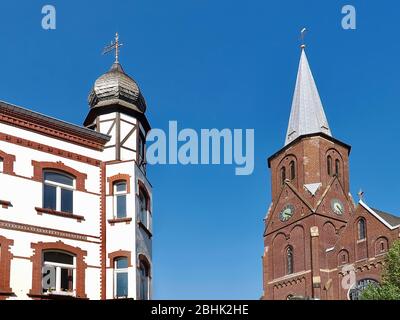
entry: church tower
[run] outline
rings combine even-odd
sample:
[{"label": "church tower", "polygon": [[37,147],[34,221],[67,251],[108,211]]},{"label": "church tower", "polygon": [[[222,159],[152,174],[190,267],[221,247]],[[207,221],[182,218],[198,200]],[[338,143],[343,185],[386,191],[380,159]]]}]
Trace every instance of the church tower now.
[{"label": "church tower", "polygon": [[329,284],[327,273],[330,264],[327,253],[335,245],[338,231],[345,226],[355,208],[349,192],[349,160],[350,146],[333,137],[307,58],[304,45],[302,45],[299,65],[288,127],[284,147],[267,159],[271,171],[272,185],[272,201],[265,221],[263,267],[263,284],[264,290],[263,299],[286,299],[296,296],[318,299],[324,297],[322,292]]}]

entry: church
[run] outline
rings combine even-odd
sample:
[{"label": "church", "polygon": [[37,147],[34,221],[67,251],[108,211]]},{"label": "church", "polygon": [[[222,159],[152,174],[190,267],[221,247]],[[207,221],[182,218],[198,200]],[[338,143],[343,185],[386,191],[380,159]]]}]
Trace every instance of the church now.
[{"label": "church", "polygon": [[333,136],[306,56],[305,45],[302,45],[299,66],[285,143],[284,147],[268,158],[268,165],[271,171],[272,201],[265,219],[263,265],[263,300],[311,299],[324,300],[356,300],[360,298],[360,294],[367,285],[380,283],[383,261],[392,243],[400,238],[400,217],[387,213],[368,205],[361,197],[356,203],[350,194],[349,179],[349,159],[351,147]]},{"label": "church", "polygon": [[88,98],[89,110],[82,126],[68,123],[10,103],[0,101],[0,300],[11,299],[135,299],[146,300],[152,297],[152,187],[146,175],[145,142],[150,125],[146,117],[146,103],[138,84],[124,70],[118,59],[119,40],[117,35],[114,43],[107,49],[115,51],[115,60],[110,69],[96,80]]}]

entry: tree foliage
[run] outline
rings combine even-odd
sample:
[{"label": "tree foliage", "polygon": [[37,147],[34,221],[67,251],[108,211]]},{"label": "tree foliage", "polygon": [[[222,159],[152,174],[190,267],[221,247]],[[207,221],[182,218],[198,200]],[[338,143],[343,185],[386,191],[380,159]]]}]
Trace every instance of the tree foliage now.
[{"label": "tree foliage", "polygon": [[400,300],[400,240],[394,242],[392,246],[389,250],[385,258],[382,276],[382,280],[379,286],[369,284],[366,289],[362,291],[361,296],[361,300]]}]

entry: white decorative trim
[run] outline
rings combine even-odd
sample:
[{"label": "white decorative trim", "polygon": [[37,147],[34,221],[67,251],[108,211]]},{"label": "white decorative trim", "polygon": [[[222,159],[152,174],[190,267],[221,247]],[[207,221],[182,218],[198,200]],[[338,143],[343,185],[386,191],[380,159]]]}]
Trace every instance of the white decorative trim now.
[{"label": "white decorative trim", "polygon": [[385,220],[380,216],[372,209],[366,204],[361,200],[359,200],[359,204],[362,206],[370,213],[380,221],[391,230],[393,230],[399,227],[400,227],[400,224],[395,226],[392,226]]}]

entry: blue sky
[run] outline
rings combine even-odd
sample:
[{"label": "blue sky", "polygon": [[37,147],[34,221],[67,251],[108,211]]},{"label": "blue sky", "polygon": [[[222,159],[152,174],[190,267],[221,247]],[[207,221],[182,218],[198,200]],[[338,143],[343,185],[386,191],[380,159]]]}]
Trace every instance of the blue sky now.
[{"label": "blue sky", "polygon": [[[304,25],[310,30],[306,38],[308,56],[333,134],[337,138],[353,146],[350,162],[352,192],[355,197],[360,187],[364,190],[367,204],[400,215],[400,206],[398,201],[400,173],[396,166],[399,157],[400,77],[399,4],[395,1],[322,1],[207,0],[63,1],[3,1],[0,5],[0,99],[78,124],[82,123],[88,111],[87,96],[96,78],[109,69],[113,60],[111,56],[101,56],[101,49],[113,39],[114,33],[118,30],[122,43],[121,62],[126,72],[138,81],[148,104],[147,115],[153,127],[167,129],[169,120],[177,120],[179,128],[255,128],[255,170],[251,176],[235,176],[233,166],[151,166],[148,171],[154,187],[154,297],[160,299],[258,299],[262,293],[261,256],[263,252],[263,219],[270,202],[270,177],[266,162],[267,157],[283,146],[299,58],[299,31]],[[46,4],[55,5],[57,12],[57,30],[47,32],[41,28],[41,7]],[[341,29],[341,6],[351,3],[357,9],[357,30]]]}]

